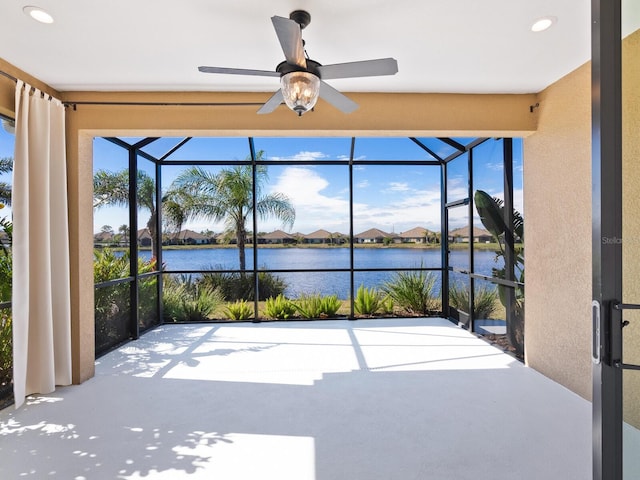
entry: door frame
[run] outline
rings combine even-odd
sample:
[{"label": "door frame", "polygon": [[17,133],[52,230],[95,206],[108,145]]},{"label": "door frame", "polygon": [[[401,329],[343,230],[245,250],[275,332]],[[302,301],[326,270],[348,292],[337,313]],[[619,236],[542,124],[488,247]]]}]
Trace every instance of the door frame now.
[{"label": "door frame", "polygon": [[621,28],[621,0],[592,0],[592,227],[592,289],[593,293],[592,314],[593,338],[592,356],[593,402],[593,451],[593,480],[622,480],[623,473],[622,444],[623,405],[622,394],[622,370],[619,366],[622,356],[622,314],[616,307],[622,300],[622,101]]}]

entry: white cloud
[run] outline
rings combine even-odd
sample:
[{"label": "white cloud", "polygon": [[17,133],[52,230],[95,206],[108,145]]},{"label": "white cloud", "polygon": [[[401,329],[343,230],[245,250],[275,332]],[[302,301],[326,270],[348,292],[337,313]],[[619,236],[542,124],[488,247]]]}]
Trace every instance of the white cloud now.
[{"label": "white cloud", "polygon": [[[349,228],[348,217],[349,209],[348,198],[340,194],[336,195],[328,194],[329,181],[312,168],[305,166],[290,166],[285,168],[270,187],[270,191],[285,192],[296,209],[296,221],[292,230],[307,233],[320,228],[347,233]],[[355,233],[371,228],[380,228],[387,231],[404,231],[419,225],[440,231],[440,188],[413,192],[406,183],[395,182],[395,191],[405,193],[400,200],[377,205],[354,202],[354,225]],[[279,228],[274,222],[262,222],[259,230],[268,230],[272,227]]]},{"label": "white cloud", "polygon": [[490,170],[497,171],[502,171],[504,170],[504,166],[502,162],[488,162],[484,164],[485,168]]},{"label": "white cloud", "polygon": [[356,185],[357,188],[366,188],[370,186],[370,182],[369,181],[365,179],[365,180],[358,182]]},{"label": "white cloud", "polygon": [[389,232],[393,231],[397,233],[408,230],[417,226],[422,226],[434,230],[440,231],[440,188],[414,192],[404,197],[399,201],[391,202],[387,204],[374,206],[362,204],[354,205],[354,225],[355,233],[371,228],[377,228]]},{"label": "white cloud", "polygon": [[[340,196],[330,196],[323,192],[329,187],[329,181],[320,175],[314,169],[306,166],[287,166],[270,187],[271,192],[284,192],[296,209],[296,219],[293,230],[308,233],[317,229],[323,228],[331,231],[339,227],[343,229],[348,224],[349,200]],[[261,222],[260,230],[269,230],[268,226],[275,226],[277,221]]]},{"label": "white cloud", "polygon": [[270,157],[270,159],[275,160],[307,160],[312,161],[325,159],[329,156],[321,152],[301,151],[289,157],[277,157],[279,156]]},{"label": "white cloud", "polygon": [[449,200],[457,200],[465,198],[468,196],[468,191],[467,180],[460,177],[449,177],[447,183],[447,196]]},{"label": "white cloud", "polygon": [[389,184],[390,186],[388,190],[390,191],[399,192],[406,192],[410,190],[408,183],[404,182],[390,182]]}]

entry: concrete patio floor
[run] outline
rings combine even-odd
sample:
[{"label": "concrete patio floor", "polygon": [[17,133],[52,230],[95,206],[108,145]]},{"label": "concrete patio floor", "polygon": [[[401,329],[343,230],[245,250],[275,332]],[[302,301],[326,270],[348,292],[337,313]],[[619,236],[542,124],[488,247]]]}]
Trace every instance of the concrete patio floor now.
[{"label": "concrete patio floor", "polygon": [[59,388],[53,395],[33,395],[23,408],[0,410],[0,478],[8,480],[25,478],[77,480],[124,479],[173,480],[185,479],[372,480],[586,479],[591,478],[591,407],[590,403],[446,320],[432,318],[237,324],[164,325],[97,360],[96,376],[81,386]]}]

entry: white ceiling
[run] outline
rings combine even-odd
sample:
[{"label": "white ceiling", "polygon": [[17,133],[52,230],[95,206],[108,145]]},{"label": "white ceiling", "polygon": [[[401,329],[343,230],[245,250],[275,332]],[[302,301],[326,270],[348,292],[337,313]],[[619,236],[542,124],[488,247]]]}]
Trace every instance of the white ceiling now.
[{"label": "white ceiling", "polygon": [[[309,57],[323,64],[328,64],[387,57],[397,58],[400,72],[394,76],[333,80],[328,83],[343,91],[398,92],[525,93],[537,92],[590,59],[590,2],[583,0],[277,0],[1,0],[0,5],[0,57],[61,91],[83,90],[118,91],[274,91],[279,87],[277,78],[206,74],[196,71],[199,65],[273,70],[284,58],[270,20],[273,15],[287,17],[294,9],[306,9],[312,16],[311,24],[302,32]],[[40,24],[23,14],[22,7],[36,3],[55,17],[52,25]],[[536,18],[551,15],[557,17],[557,23],[546,32],[532,33],[529,27]]]}]

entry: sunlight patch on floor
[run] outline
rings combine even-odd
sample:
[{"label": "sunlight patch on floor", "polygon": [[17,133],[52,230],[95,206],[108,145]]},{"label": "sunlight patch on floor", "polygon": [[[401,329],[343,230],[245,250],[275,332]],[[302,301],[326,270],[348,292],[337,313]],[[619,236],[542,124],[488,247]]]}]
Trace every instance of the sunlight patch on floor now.
[{"label": "sunlight patch on floor", "polygon": [[153,365],[164,368],[163,377],[169,379],[179,379],[299,385],[312,385],[328,373],[341,373],[361,370],[384,371],[405,371],[499,369],[520,365],[516,360],[466,331],[454,326],[446,320],[430,319],[407,325],[386,326],[376,322],[358,322],[357,326],[349,322],[323,322],[320,328],[312,328],[301,322],[281,324],[264,324],[256,326],[236,325],[219,327],[188,351],[181,350],[179,355],[164,356],[164,362],[147,361],[147,371],[137,374],[142,377],[158,371]]},{"label": "sunlight patch on floor", "polygon": [[326,373],[337,373],[358,370],[358,362],[348,334],[344,329],[325,329],[315,330],[307,328],[260,328],[224,327],[218,330],[215,335],[198,346],[190,355],[165,373],[164,378],[179,379],[263,383],[299,385],[312,385]]},{"label": "sunlight patch on floor", "polygon": [[412,326],[405,327],[355,328],[354,334],[361,349],[364,360],[368,369],[383,371],[404,371],[498,369],[521,365],[518,361],[480,339],[475,337],[466,331],[448,326],[441,327],[433,326]]},{"label": "sunlight patch on floor", "polygon": [[[203,434],[196,445],[184,446],[177,446],[173,448],[178,458],[192,459],[195,470],[187,475],[190,480],[209,480],[213,479],[240,480],[270,478],[281,480],[315,480],[315,448],[314,439],[310,437],[231,433],[225,435],[223,439],[214,436]],[[174,480],[185,477],[185,472],[177,469],[168,469],[161,471],[151,469],[143,472],[136,471],[129,475],[117,477],[126,480]]]}]

